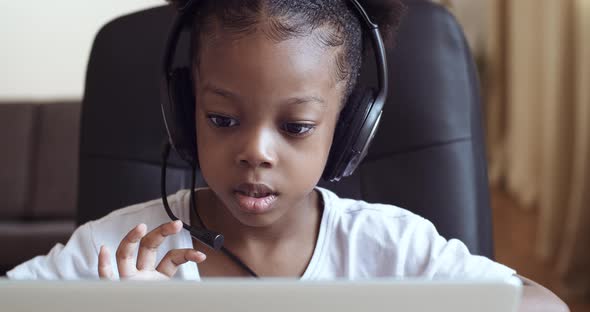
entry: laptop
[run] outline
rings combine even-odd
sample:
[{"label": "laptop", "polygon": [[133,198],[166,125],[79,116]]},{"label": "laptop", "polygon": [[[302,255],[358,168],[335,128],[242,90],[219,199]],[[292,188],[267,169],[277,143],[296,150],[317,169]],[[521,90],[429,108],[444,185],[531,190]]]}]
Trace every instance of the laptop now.
[{"label": "laptop", "polygon": [[203,282],[185,281],[152,281],[148,282],[130,281],[115,282],[95,281],[22,281],[0,280],[0,311],[32,311],[55,312],[73,311],[92,312],[117,311],[132,312],[185,312],[192,311],[207,312],[220,311],[291,312],[332,311],[343,312],[382,311],[451,312],[476,311],[481,312],[516,311],[520,301],[522,285],[518,278],[514,277],[507,280],[497,281],[451,281],[375,279],[358,281],[333,280],[329,281],[305,281],[281,279],[211,279]]}]

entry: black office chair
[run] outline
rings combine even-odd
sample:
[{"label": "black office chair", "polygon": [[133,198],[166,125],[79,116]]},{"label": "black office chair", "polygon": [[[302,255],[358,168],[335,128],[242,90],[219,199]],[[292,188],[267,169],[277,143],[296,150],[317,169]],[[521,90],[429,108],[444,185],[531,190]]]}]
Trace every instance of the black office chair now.
[{"label": "black office chair", "polygon": [[[473,253],[493,257],[491,215],[480,107],[479,85],[473,62],[461,29],[454,18],[444,8],[427,1],[407,1],[408,13],[402,23],[397,40],[397,48],[387,53],[390,70],[390,94],[384,109],[383,120],[369,154],[362,165],[353,176],[335,184],[323,183],[319,185],[332,189],[341,196],[397,205],[415,212],[432,221],[443,236],[462,240]],[[78,212],[78,224],[98,218],[115,209],[159,197],[161,156],[162,143],[166,137],[159,104],[159,68],[165,40],[174,11],[166,6],[147,10],[118,18],[104,26],[95,39],[89,62],[82,110]],[[179,158],[174,158],[168,176],[168,193],[189,187],[190,171]],[[361,80],[374,82],[372,57],[364,68]],[[184,48],[180,48],[179,62],[188,62],[188,40],[183,40]],[[204,183],[199,175],[199,185]]]}]

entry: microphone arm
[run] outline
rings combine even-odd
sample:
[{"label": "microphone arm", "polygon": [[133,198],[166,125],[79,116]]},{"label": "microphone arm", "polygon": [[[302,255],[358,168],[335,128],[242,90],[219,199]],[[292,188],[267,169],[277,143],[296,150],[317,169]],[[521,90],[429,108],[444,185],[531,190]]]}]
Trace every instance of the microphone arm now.
[{"label": "microphone arm", "polygon": [[[220,250],[222,248],[224,240],[224,236],[219,233],[200,228],[193,227],[183,222],[183,228],[188,231],[192,237],[198,240],[208,246],[216,250]],[[167,200],[166,187],[166,169],[170,151],[170,144],[166,141],[162,154],[162,160],[163,160],[161,172],[161,195],[163,204],[166,211],[169,217],[174,221],[179,220],[172,212],[170,208],[169,204]]]}]

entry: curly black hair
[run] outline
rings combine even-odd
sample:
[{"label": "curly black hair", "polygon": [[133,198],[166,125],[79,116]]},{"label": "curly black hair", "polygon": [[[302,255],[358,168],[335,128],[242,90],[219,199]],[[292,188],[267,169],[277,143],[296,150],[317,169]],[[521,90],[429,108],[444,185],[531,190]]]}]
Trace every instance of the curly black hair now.
[{"label": "curly black hair", "polygon": [[[219,26],[233,35],[238,36],[245,35],[258,29],[264,32],[269,38],[278,42],[300,36],[305,36],[313,33],[319,44],[329,47],[339,47],[335,59],[337,81],[346,81],[346,89],[344,99],[348,98],[357,81],[365,48],[363,37],[366,28],[361,25],[357,13],[348,0],[202,0],[198,2],[192,23],[191,52],[193,65],[198,66],[199,62],[198,48],[201,40],[212,34],[214,27]],[[365,9],[373,21],[379,25],[381,33],[386,45],[392,45],[402,16],[405,11],[405,7],[400,0],[359,0],[361,4]],[[189,0],[166,0],[176,7],[183,7]],[[262,22],[264,27],[259,27]]]}]

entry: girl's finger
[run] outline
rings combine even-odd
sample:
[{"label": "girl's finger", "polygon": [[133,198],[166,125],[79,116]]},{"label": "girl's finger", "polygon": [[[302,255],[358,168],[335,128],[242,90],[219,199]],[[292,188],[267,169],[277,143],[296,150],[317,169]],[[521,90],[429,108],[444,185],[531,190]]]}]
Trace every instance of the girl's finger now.
[{"label": "girl's finger", "polygon": [[156,270],[165,275],[172,278],[177,271],[179,266],[189,261],[197,263],[203,262],[206,258],[205,254],[196,250],[191,248],[187,249],[178,249],[170,250],[164,257],[159,264]]},{"label": "girl's finger", "polygon": [[145,235],[147,228],[145,224],[139,224],[126,235],[122,240],[118,247],[116,253],[116,257],[117,265],[119,273],[121,279],[132,276],[137,272],[137,269],[135,263],[136,262],[135,253],[136,248],[141,238]]},{"label": "girl's finger", "polygon": [[165,223],[159,226],[155,229],[151,231],[141,239],[137,259],[137,269],[140,270],[146,270],[144,269],[154,270],[156,265],[157,249],[167,236],[178,233],[182,228],[182,222],[177,220],[172,222]]},{"label": "girl's finger", "polygon": [[110,258],[111,257],[110,252],[107,247],[103,245],[100,249],[98,259],[98,269],[99,277],[102,279],[109,280],[113,280],[113,272],[111,263]]}]

